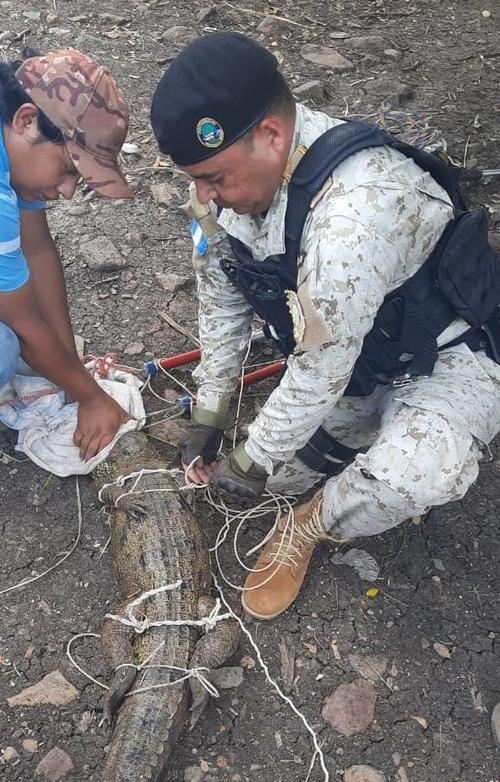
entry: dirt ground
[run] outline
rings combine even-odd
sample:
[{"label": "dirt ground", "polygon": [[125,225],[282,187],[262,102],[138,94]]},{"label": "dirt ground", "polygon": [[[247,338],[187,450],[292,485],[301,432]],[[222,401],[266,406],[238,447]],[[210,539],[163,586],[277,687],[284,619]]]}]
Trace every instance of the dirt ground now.
[{"label": "dirt ground", "polygon": [[[160,168],[148,121],[151,94],[168,61],[190,36],[206,31],[232,29],[252,34],[274,49],[294,87],[319,79],[327,91],[305,101],[334,115],[372,112],[389,96],[406,110],[427,111],[446,137],[453,159],[485,167],[500,166],[499,30],[500,8],[493,0],[402,0],[284,1],[275,7],[250,0],[205,5],[199,0],[0,0],[0,56],[12,60],[24,43],[45,50],[75,45],[110,67],[131,102],[130,142],[138,146],[123,162],[138,194],[132,202],[106,202],[82,190],[73,201],[50,208],[50,219],[63,258],[75,331],[85,337],[92,352],[115,351],[136,367],[148,358],[192,349],[193,343],[162,320],[164,312],[191,332],[196,332],[196,313],[185,219],[178,209],[185,196],[186,181],[169,166]],[[293,609],[271,624],[247,621],[277,682],[289,676],[280,649],[287,648],[294,665],[289,694],[317,731],[332,780],[341,779],[347,766],[366,763],[398,782],[498,782],[500,775],[489,725],[492,706],[500,700],[498,514],[500,503],[500,449],[494,445],[479,479],[463,501],[432,511],[420,525],[409,522],[388,534],[359,543],[381,566],[377,597],[366,597],[368,586],[351,568],[332,564],[327,546],[316,551],[307,583]],[[66,752],[74,764],[71,779],[97,782],[111,734],[101,725],[102,692],[70,666],[65,654],[66,644],[75,633],[98,632],[103,615],[114,605],[116,591],[106,544],[108,532],[91,479],[81,479],[83,526],[80,545],[63,565],[33,585],[7,593],[2,590],[51,566],[74,542],[78,521],[74,479],[58,480],[18,457],[4,434],[0,453],[0,521],[3,554],[0,578],[0,751],[13,746],[19,757],[0,763],[1,779],[32,781],[39,761],[55,745]],[[303,724],[271,689],[258,665],[247,668],[240,689],[225,691],[192,732],[183,735],[165,782],[181,782],[186,767],[202,763],[206,781],[320,782],[324,777],[317,763],[308,777],[313,748]],[[376,678],[375,720],[367,731],[346,738],[333,731],[320,715],[326,695],[359,677],[352,665],[352,654],[385,659],[387,672]],[[65,706],[9,707],[6,699],[57,668],[79,690],[79,698]],[[107,237],[127,264],[122,272],[106,272],[86,265],[86,242],[96,237]],[[305,42],[332,46],[352,62],[355,69],[340,76],[307,61],[300,55]],[[493,231],[500,231],[499,179],[468,187],[470,200],[489,209]],[[75,645],[77,660],[103,682],[108,675],[96,638]],[[199,501],[198,514],[212,540],[222,519]],[[266,396],[262,385],[244,395],[244,413],[248,419]],[[241,548],[251,549],[267,527],[264,519],[246,528]],[[172,204],[162,207],[152,198],[151,185],[168,182]],[[347,38],[366,35],[382,37],[384,49],[357,47]],[[256,29],[269,12],[288,19],[266,34]],[[229,545],[221,553],[227,572],[241,582]],[[269,348],[260,346],[252,352],[252,363],[269,360]],[[159,273],[189,277],[173,288]],[[256,655],[245,640],[237,658]],[[167,460],[174,448],[157,443]],[[233,606],[238,607],[238,595],[226,589]],[[178,372],[177,377],[190,385],[189,372]]]}]

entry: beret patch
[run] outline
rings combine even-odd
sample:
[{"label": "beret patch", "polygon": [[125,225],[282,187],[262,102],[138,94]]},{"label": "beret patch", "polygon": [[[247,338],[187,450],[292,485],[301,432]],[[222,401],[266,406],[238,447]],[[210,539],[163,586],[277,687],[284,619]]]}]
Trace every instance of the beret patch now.
[{"label": "beret patch", "polygon": [[214,149],[221,146],[224,140],[224,132],[222,126],[214,119],[208,117],[204,117],[197,123],[196,132],[197,138],[202,145],[210,149]]}]

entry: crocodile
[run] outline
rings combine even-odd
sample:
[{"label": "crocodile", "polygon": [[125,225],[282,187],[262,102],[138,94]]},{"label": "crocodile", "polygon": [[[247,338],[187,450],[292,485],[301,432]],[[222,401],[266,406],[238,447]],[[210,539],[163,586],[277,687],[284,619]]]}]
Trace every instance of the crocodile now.
[{"label": "crocodile", "polygon": [[[110,455],[95,469],[93,477],[110,512],[111,553],[121,598],[113,613],[124,618],[126,606],[149,590],[180,582],[178,587],[149,597],[134,609],[135,615],[150,622],[168,620],[194,620],[208,615],[214,602],[210,595],[210,570],[207,543],[193,512],[143,432],[132,432],[120,438]],[[233,619],[224,619],[200,636],[200,629],[192,626],[153,626],[141,633],[107,616],[102,624],[101,641],[104,655],[113,672],[104,708],[105,717],[116,722],[102,776],[102,782],[160,782],[166,775],[172,750],[186,726],[191,708],[191,727],[195,724],[209,698],[207,691],[195,677],[174,683],[183,676],[183,671],[195,667],[215,669],[233,655],[239,643],[239,627]],[[136,489],[140,494],[129,493],[133,480],[122,486],[116,483],[118,477],[146,468]],[[179,671],[164,667],[137,669],[147,661],[156,666],[175,666]],[[171,687],[154,687],[172,681]]]}]

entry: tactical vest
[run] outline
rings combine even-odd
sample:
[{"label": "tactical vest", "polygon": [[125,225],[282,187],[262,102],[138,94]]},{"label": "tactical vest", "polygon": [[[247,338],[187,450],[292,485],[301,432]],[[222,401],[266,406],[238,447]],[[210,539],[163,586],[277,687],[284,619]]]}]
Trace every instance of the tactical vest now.
[{"label": "tactical vest", "polygon": [[466,341],[473,350],[488,349],[490,355],[500,363],[500,262],[488,243],[487,218],[483,213],[472,213],[467,210],[458,186],[458,170],[442,161],[439,157],[404,143],[377,127],[363,122],[351,121],[330,129],[311,145],[293,173],[288,190],[288,201],[285,219],[285,252],[256,262],[247,246],[229,235],[234,258],[221,260],[221,267],[232,283],[240,289],[256,313],[265,321],[267,333],[286,357],[296,348],[292,319],[287,302],[287,291],[297,291],[298,264],[303,229],[312,201],[339,164],[360,150],[385,145],[395,148],[430,174],[449,195],[454,207],[454,217],[448,224],[430,256],[412,277],[386,297],[377,314],[372,328],[365,338],[345,394],[355,396],[366,396],[372,393],[377,385],[399,385],[432,373],[438,354],[437,338],[452,321],[461,316],[472,328],[452,344]]}]

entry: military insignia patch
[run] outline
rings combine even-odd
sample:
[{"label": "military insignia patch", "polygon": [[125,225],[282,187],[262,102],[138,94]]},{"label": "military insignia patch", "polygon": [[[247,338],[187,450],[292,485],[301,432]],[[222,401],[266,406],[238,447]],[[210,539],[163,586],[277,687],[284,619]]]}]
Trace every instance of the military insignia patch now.
[{"label": "military insignia patch", "polygon": [[202,145],[208,148],[217,148],[224,142],[224,131],[221,125],[215,120],[211,118],[205,117],[198,122],[196,129],[196,134],[199,141]]},{"label": "military insignia patch", "polygon": [[291,315],[293,326],[293,335],[296,342],[300,344],[303,340],[305,331],[305,320],[302,308],[296,292],[289,290],[285,290],[286,298],[286,303]]}]

